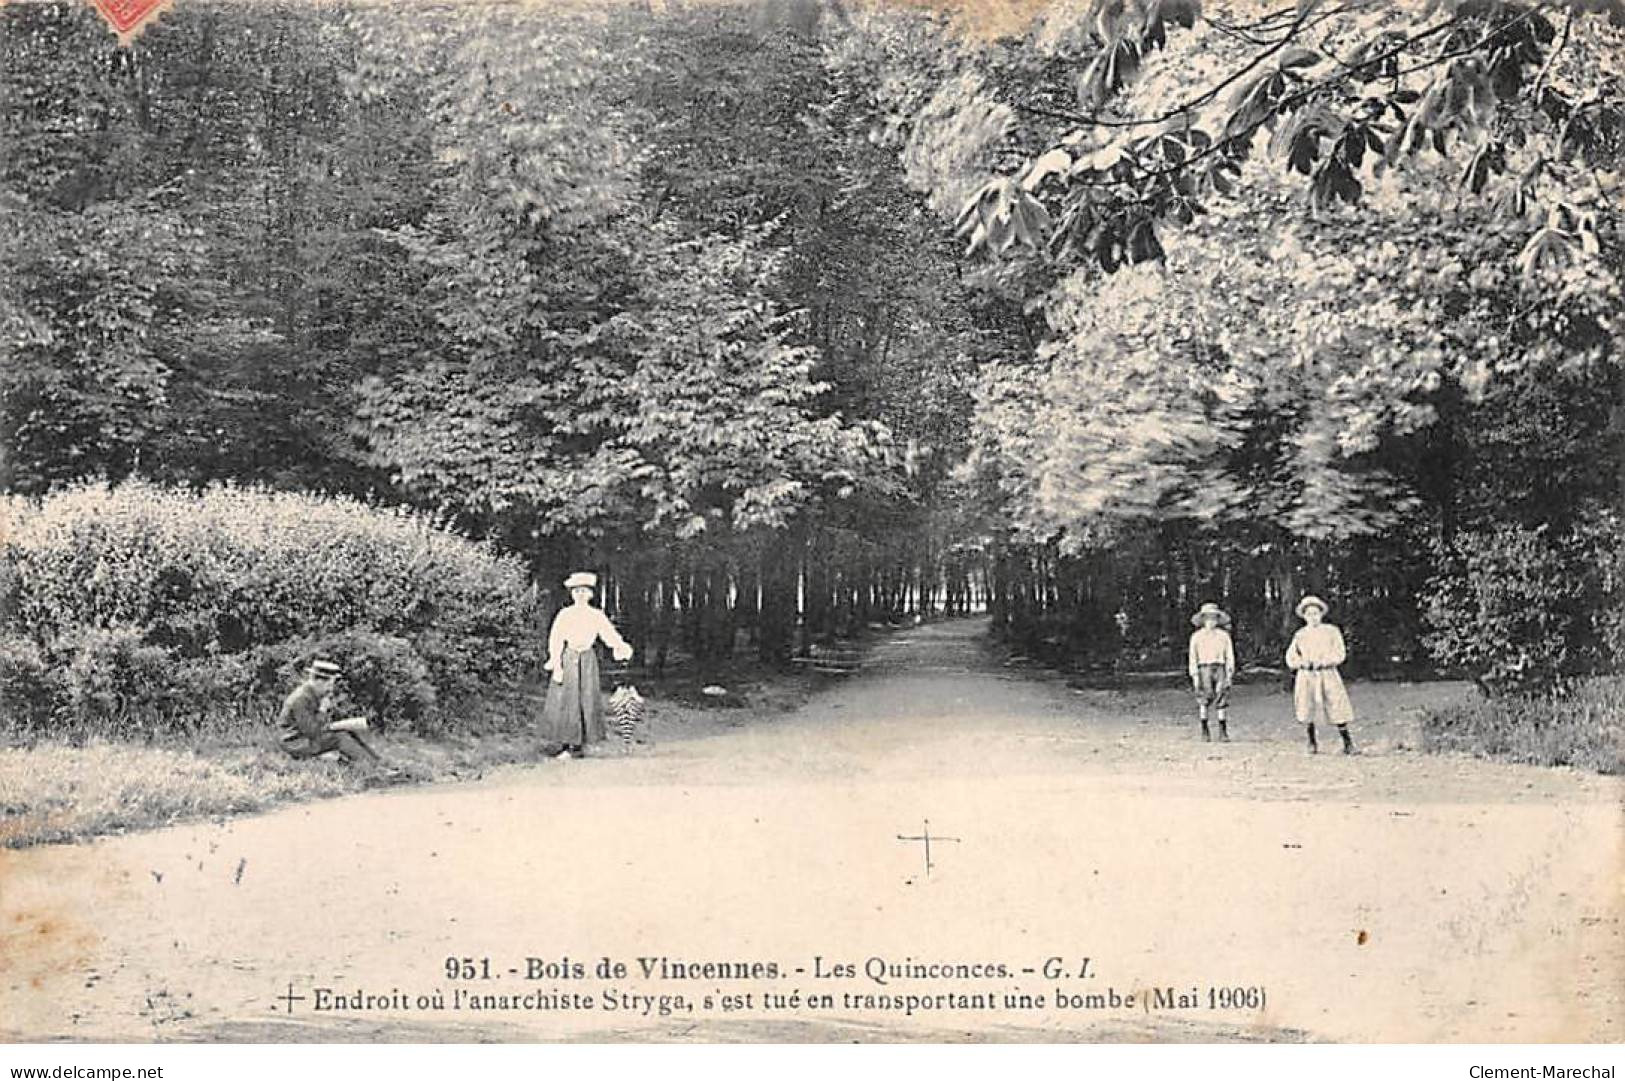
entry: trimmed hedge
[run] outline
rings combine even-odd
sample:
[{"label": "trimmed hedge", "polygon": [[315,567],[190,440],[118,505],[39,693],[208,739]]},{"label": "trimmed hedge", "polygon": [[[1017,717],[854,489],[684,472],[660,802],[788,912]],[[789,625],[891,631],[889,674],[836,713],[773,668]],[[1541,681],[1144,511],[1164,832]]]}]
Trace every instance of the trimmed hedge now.
[{"label": "trimmed hedge", "polygon": [[10,498],[0,539],[0,709],[13,729],[62,729],[127,735],[190,728],[228,716],[268,716],[311,656],[329,653],[346,665],[348,704],[383,723],[439,730],[456,704],[475,700],[488,688],[513,684],[535,668],[542,645],[535,594],[522,564],[408,511],[375,509],[347,499],[227,486],[192,494],[136,481],[113,487],[86,484],[35,502]]}]

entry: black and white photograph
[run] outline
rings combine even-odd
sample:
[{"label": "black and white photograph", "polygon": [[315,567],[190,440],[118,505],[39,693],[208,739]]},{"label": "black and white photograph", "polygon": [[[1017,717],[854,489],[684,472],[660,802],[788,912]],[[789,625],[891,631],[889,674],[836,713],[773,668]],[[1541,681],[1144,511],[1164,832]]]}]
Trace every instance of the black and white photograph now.
[{"label": "black and white photograph", "polygon": [[1471,1077],[1613,1077],[1625,1013],[1625,1],[1565,0],[12,0],[0,7],[0,1059],[13,1068],[74,1063],[73,1045],[1195,1044],[1520,1045],[1522,1057],[1476,1057]]}]

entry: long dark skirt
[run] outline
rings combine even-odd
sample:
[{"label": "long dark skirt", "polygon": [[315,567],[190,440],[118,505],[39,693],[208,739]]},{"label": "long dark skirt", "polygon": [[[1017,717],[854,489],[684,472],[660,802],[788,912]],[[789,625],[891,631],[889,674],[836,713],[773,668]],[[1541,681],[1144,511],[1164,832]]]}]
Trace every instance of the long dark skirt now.
[{"label": "long dark skirt", "polygon": [[595,649],[579,652],[566,647],[560,661],[563,683],[550,682],[539,728],[540,739],[545,744],[580,746],[603,741],[606,737],[599,661]]}]

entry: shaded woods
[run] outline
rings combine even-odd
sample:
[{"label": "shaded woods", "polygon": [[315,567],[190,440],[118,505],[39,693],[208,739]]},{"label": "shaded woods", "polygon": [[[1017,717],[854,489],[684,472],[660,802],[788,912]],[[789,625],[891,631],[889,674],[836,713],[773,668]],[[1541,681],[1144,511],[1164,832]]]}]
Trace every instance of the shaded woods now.
[{"label": "shaded woods", "polygon": [[0,477],[9,491],[37,497],[84,477],[142,477],[190,489],[226,481],[417,505],[528,560],[545,596],[577,565],[606,571],[617,617],[656,665],[676,652],[710,666],[746,649],[773,663],[873,623],[968,610],[978,560],[936,495],[963,452],[975,363],[1011,338],[1019,308],[976,296],[959,278],[952,242],[906,189],[891,152],[868,142],[861,97],[831,81],[817,40],[726,6],[655,17],[628,9],[432,9],[405,25],[375,6],[186,4],[122,50],[82,4],[27,4],[5,10],[4,373]]},{"label": "shaded woods", "polygon": [[[1,10],[0,315],[0,485],[32,499],[88,477],[198,490],[223,481],[413,507],[523,560],[545,597],[578,566],[606,574],[606,602],[647,663],[716,667],[741,654],[775,665],[873,625],[986,610],[1013,647],[1067,666],[1177,665],[1191,609],[1212,598],[1233,610],[1244,660],[1274,662],[1303,591],[1330,595],[1359,670],[1442,665],[1508,688],[1609,667],[1618,641],[1621,372],[1614,319],[1619,297],[1617,31],[1601,13],[1567,12],[1562,30],[1524,4],[1445,4],[1448,29],[1409,40],[1406,12],[1334,10],[1265,16],[1238,34],[1188,4],[1061,5],[996,39],[929,12],[814,4],[422,5],[405,21],[377,4],[183,3],[125,50],[81,3],[24,3]],[[1215,132],[1151,133],[1143,118],[1186,113]],[[1509,646],[1459,639],[1460,624],[1509,626]],[[1368,59],[1340,68],[1303,45],[1311,39]],[[1253,78],[1217,89],[1202,81],[1233,68]]]}]

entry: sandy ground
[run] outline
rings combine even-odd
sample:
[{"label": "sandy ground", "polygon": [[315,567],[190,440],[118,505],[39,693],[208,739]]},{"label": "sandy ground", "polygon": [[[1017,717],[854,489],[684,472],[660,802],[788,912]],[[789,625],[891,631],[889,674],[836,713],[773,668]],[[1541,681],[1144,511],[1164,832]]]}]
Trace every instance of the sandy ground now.
[{"label": "sandy ground", "polygon": [[[1200,743],[1182,693],[1082,691],[988,661],[975,621],[926,626],[883,642],[863,670],[785,717],[659,742],[634,754],[501,770],[475,783],[383,792],[85,844],[0,852],[0,1031],[8,1040],[783,1040],[980,1039],[1059,1040],[1615,1041],[1625,1037],[1625,784],[1613,779],[1417,753],[1415,708],[1464,691],[1454,685],[1353,687],[1363,755],[1306,755],[1279,687],[1242,688],[1230,745]],[[778,978],[639,980],[636,957],[777,963]],[[1006,977],[871,981],[863,972],[868,960],[1006,964]],[[451,1010],[458,989],[479,994],[589,994],[594,1009]],[[906,1016],[842,994],[993,994],[996,1009],[947,1002]],[[1208,1009],[1209,988],[1262,988],[1261,1007]],[[381,996],[382,1007],[315,1010],[322,989]],[[1057,1006],[1056,993],[1137,996],[1134,1008]],[[490,959],[492,979],[447,980],[446,958]],[[585,977],[523,979],[529,960],[586,965]],[[832,993],[835,1007],[774,1007],[764,994]],[[927,819],[936,838],[929,875],[917,841]],[[626,977],[595,978],[603,957],[629,964]],[[1005,993],[1035,995],[1025,1008],[1004,1008]],[[1044,976],[1048,958],[1060,958],[1064,976]],[[852,977],[814,974],[851,963]]]}]

